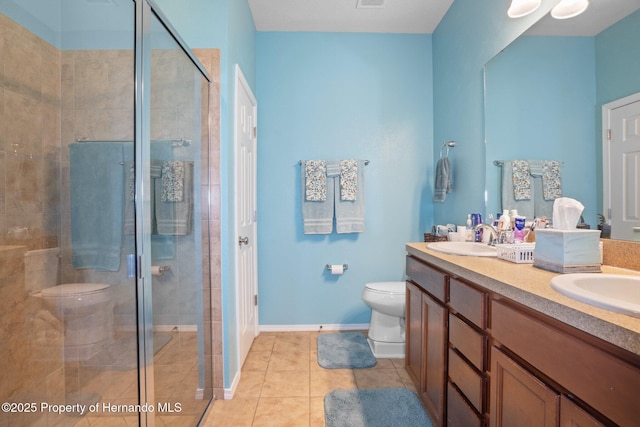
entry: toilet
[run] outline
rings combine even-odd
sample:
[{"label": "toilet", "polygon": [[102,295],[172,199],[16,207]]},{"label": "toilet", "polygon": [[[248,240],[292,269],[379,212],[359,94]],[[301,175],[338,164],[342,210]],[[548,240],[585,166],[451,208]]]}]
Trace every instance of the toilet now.
[{"label": "toilet", "polygon": [[25,255],[25,286],[32,296],[42,298],[45,307],[64,323],[64,353],[65,361],[80,361],[89,359],[111,342],[113,337],[113,302],[111,286],[107,284],[93,283],[73,283],[57,285],[59,258],[59,247],[39,250],[27,251]]},{"label": "toilet", "polygon": [[373,282],[365,285],[362,297],[365,303],[372,309],[370,325],[367,340],[375,358],[405,358],[405,327],[406,305],[406,282]]}]

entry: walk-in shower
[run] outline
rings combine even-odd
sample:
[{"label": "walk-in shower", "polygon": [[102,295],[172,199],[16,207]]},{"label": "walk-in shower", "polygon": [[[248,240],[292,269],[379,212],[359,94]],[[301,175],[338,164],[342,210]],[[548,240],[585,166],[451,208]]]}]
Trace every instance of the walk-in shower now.
[{"label": "walk-in shower", "polygon": [[216,151],[210,133],[211,78],[202,63],[209,64],[218,53],[202,49],[203,63],[186,47],[152,0],[29,0],[7,0],[0,3],[0,361],[0,401],[5,403],[0,414],[0,426],[67,426],[105,421],[112,425],[197,425],[212,398],[215,385],[211,303],[211,253],[215,232],[210,208],[211,160]]}]

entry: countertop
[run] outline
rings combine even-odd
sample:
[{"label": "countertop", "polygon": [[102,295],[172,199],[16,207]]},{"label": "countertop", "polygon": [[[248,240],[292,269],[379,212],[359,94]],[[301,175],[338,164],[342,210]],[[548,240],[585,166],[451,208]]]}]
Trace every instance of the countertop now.
[{"label": "countertop", "polygon": [[[534,267],[530,264],[518,264],[491,257],[479,257],[451,255],[429,250],[426,242],[406,243],[406,249],[409,254],[428,262],[456,276],[473,282],[495,293],[503,296],[633,353],[640,355],[640,318],[616,313],[576,301],[553,290],[550,285],[550,280],[559,274]],[[611,274],[630,274],[640,276],[640,272],[603,265],[601,272]]]}]

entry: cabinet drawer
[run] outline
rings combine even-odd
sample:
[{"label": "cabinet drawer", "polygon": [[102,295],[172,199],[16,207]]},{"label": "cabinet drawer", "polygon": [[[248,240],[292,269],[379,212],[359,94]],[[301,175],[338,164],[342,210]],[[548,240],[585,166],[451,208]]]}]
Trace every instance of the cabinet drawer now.
[{"label": "cabinet drawer", "polygon": [[449,340],[452,346],[454,347],[470,361],[478,370],[483,372],[488,368],[486,363],[487,345],[487,337],[483,334],[479,333],[463,321],[453,314],[449,314]]},{"label": "cabinet drawer", "polygon": [[452,385],[448,382],[447,417],[447,427],[480,427],[483,425],[483,421]]},{"label": "cabinet drawer", "polygon": [[524,312],[506,302],[494,300],[491,307],[492,315],[492,336],[535,368],[568,390],[575,396],[619,425],[637,425],[640,402],[640,369],[604,350],[580,339],[578,330],[575,335],[554,327],[551,318],[548,322]]},{"label": "cabinet drawer", "polygon": [[482,329],[486,329],[487,325],[487,294],[476,289],[456,279],[451,279],[449,287],[449,303],[450,307],[477,326]]},{"label": "cabinet drawer", "polygon": [[456,385],[473,405],[478,412],[484,412],[485,390],[485,379],[480,375],[452,349],[449,349],[449,364],[448,369],[450,381]]},{"label": "cabinet drawer", "polygon": [[441,302],[446,302],[447,291],[447,276],[443,273],[433,268],[410,256],[407,259],[406,272],[410,279],[439,300]]}]

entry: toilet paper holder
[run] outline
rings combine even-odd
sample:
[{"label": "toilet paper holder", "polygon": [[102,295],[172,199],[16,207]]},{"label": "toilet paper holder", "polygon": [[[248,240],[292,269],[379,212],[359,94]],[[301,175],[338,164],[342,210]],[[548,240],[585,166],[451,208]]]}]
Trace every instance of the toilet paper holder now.
[{"label": "toilet paper holder", "polygon": [[[332,265],[330,264],[326,264],[326,270],[331,271],[332,269]],[[342,265],[343,267],[343,271],[346,271],[348,268],[348,264],[344,264]]]}]

